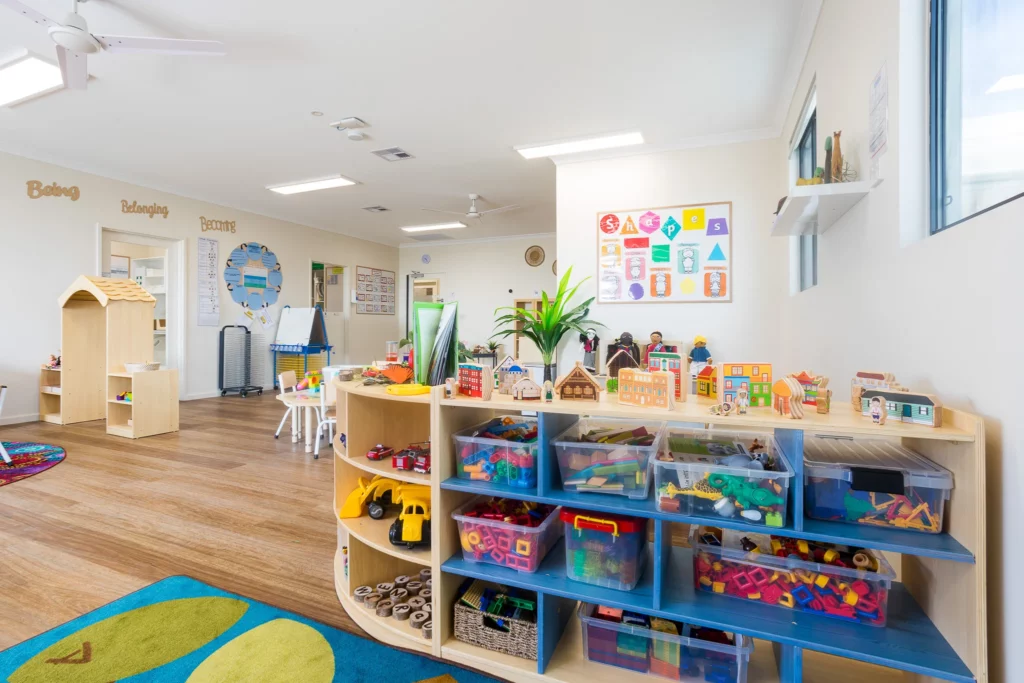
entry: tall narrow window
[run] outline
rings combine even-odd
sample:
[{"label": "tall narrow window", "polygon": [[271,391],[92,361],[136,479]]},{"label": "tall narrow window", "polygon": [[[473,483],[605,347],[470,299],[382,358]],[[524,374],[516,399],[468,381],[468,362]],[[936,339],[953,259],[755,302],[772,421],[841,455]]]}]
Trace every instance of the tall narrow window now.
[{"label": "tall narrow window", "polygon": [[[794,154],[797,160],[798,176],[802,178],[813,178],[817,166],[816,161],[816,111],[813,111],[809,118]],[[799,236],[799,283],[800,291],[805,291],[817,284],[817,242],[818,238],[816,234]]]},{"label": "tall narrow window", "polygon": [[1024,50],[1019,46],[1024,32],[1024,4],[1019,0],[931,0],[931,233],[938,232],[994,207],[1024,196]]}]

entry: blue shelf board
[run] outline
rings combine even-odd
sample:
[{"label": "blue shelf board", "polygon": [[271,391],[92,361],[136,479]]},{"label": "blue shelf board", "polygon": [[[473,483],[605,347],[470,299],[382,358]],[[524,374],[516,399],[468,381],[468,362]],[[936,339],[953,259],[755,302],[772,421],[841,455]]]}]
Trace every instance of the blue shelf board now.
[{"label": "blue shelf board", "polygon": [[608,513],[657,519],[687,524],[701,524],[733,529],[852,545],[912,555],[974,564],[974,554],[948,534],[926,534],[903,530],[809,519],[804,520],[804,531],[797,531],[791,528],[769,528],[723,518],[691,516],[659,511],[653,498],[636,500],[623,496],[555,490],[544,496],[538,495],[536,490],[493,485],[486,482],[449,478],[441,483],[441,488],[534,501]]},{"label": "blue shelf board", "polygon": [[809,649],[960,683],[971,683],[976,678],[901,584],[893,584],[889,594],[888,625],[884,628],[850,623],[694,590],[692,578],[692,555],[689,549],[673,548],[668,575],[679,579],[664,588],[661,608],[653,607],[653,569],[649,564],[637,589],[627,592],[571,581],[565,573],[564,542],[560,542],[546,557],[538,572],[531,574],[454,557],[442,565],[442,571],[487,580],[553,595],[642,612],[665,618],[736,632],[794,647]]}]

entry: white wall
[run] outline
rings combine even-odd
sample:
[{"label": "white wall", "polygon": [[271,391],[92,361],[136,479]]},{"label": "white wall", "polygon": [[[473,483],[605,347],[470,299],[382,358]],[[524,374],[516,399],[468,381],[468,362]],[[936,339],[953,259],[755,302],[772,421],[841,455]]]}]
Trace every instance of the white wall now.
[{"label": "white wall", "polygon": [[[486,240],[457,240],[401,246],[400,251],[399,279],[401,322],[403,333],[405,329],[405,276],[414,271],[422,272],[425,278],[440,278],[440,294],[444,301],[459,301],[459,338],[470,348],[478,344],[486,344],[494,330],[495,308],[502,306],[511,306],[515,299],[540,298],[541,290],[553,295],[557,288],[557,282],[551,268],[556,256],[555,233]],[[535,268],[527,264],[524,256],[527,249],[534,245],[540,245],[545,250],[545,261]],[[505,345],[506,352],[511,352],[513,342],[509,339],[499,341]],[[430,264],[421,262],[424,255],[429,255]]]},{"label": "white wall", "polygon": [[[99,251],[97,226],[186,241],[187,287],[186,371],[183,375],[189,397],[209,396],[217,393],[219,327],[198,327],[196,279],[198,237],[203,236],[219,240],[220,271],[232,247],[251,240],[265,244],[279,256],[284,277],[280,305],[309,306],[309,267],[312,258],[344,266],[352,278],[355,264],[398,270],[398,249],[177,196],[10,155],[0,154],[0,293],[0,318],[5,333],[0,334],[0,381],[10,387],[2,422],[37,419],[38,366],[60,346],[59,296],[79,274],[98,275],[97,260]],[[351,361],[366,362],[383,352],[384,340],[398,338],[399,316],[353,315],[348,337]],[[75,202],[66,197],[29,198],[25,189],[28,179],[79,187],[81,197]],[[121,213],[121,199],[169,206],[169,217]],[[220,274],[221,325],[236,324],[240,308],[231,299]],[[202,232],[199,217],[236,222],[236,232]]]},{"label": "white wall", "polygon": [[[899,155],[911,140],[900,140],[900,133],[918,135],[928,127],[918,116],[900,126],[900,114],[918,107],[920,73],[913,92],[899,92],[900,4],[889,0],[865,0],[855,3],[826,0],[784,131],[788,138],[811,78],[818,84],[818,139],[841,128],[844,151],[854,154],[865,172],[868,86],[884,60],[888,65],[890,100],[890,143],[882,164],[885,181],[819,240],[819,286],[791,298],[785,308],[785,328],[800,334],[788,334],[781,358],[789,367],[806,366],[835,378],[845,378],[861,367],[892,371],[903,385],[936,393],[946,405],[980,414],[985,418],[988,467],[989,631],[991,680],[1024,681],[1024,650],[1004,645],[1024,641],[1024,595],[1015,587],[1024,555],[1013,521],[1024,518],[1023,426],[1016,414],[1024,375],[1019,366],[1022,321],[1020,297],[1021,255],[1024,251],[1024,202],[1016,201],[934,236],[901,247],[900,236],[919,233],[926,220],[909,181],[924,168],[919,155]],[[903,26],[908,37],[920,32],[921,26]],[[842,393],[845,381],[833,382]]]},{"label": "white wall", "polygon": [[[596,295],[597,243],[597,212],[732,200],[733,303],[640,303],[594,304],[590,316],[606,326],[598,331],[603,346],[628,330],[638,342],[646,342],[652,330],[662,331],[665,340],[682,342],[681,352],[689,353],[695,334],[707,336],[709,349],[716,360],[772,361],[779,354],[781,342],[776,328],[779,312],[765,294],[777,298],[788,286],[786,267],[788,243],[768,236],[776,204],[785,193],[785,180],[777,172],[782,146],[778,140],[765,140],[720,146],[559,165],[557,171],[557,224],[559,271],[573,265],[573,280],[590,277],[580,291],[587,297]],[[582,358],[577,341],[565,345],[559,364]]]}]

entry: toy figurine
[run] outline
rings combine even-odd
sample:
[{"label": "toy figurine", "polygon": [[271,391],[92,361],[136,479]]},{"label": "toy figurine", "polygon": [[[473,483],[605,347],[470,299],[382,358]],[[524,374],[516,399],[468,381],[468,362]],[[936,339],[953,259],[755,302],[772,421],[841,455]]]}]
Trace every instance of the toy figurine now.
[{"label": "toy figurine", "polygon": [[748,389],[742,387],[737,390],[736,401],[736,409],[738,414],[746,414],[748,408],[750,404],[749,393]]},{"label": "toy figurine", "polygon": [[448,378],[445,380],[444,391],[444,399],[453,399],[458,391],[457,386],[457,381],[453,378]]},{"label": "toy figurine", "polygon": [[553,384],[550,380],[546,380],[543,385],[543,391],[544,401],[548,403],[553,402],[554,393]]},{"label": "toy figurine", "polygon": [[55,355],[50,354],[48,362],[42,367],[45,369],[56,370],[61,368],[61,355]]},{"label": "toy figurine", "polygon": [[664,344],[661,331],[653,331],[650,336],[650,343],[646,348],[644,353],[643,366],[648,369],[650,365],[650,357],[651,353],[673,352],[677,351],[675,347]]},{"label": "toy figurine", "polygon": [[870,399],[869,408],[871,418],[875,424],[884,425],[887,417],[887,409],[884,403],[880,397],[876,396]]},{"label": "toy figurine", "polygon": [[599,350],[600,340],[593,328],[588,328],[585,334],[580,334],[581,349],[584,355],[583,365],[586,368],[593,373],[597,373],[597,358]]},{"label": "toy figurine", "polygon": [[[690,353],[688,359],[690,363],[696,363],[706,365],[713,364],[713,360],[709,350],[707,348],[707,341],[704,336],[698,335],[694,338],[693,347]],[[703,366],[695,371],[699,373]]]},{"label": "toy figurine", "polygon": [[624,332],[615,343],[609,345],[607,354],[609,359],[606,366],[606,374],[610,377],[617,378],[619,369],[626,367],[641,368],[641,357],[639,347],[633,340],[632,333]]}]

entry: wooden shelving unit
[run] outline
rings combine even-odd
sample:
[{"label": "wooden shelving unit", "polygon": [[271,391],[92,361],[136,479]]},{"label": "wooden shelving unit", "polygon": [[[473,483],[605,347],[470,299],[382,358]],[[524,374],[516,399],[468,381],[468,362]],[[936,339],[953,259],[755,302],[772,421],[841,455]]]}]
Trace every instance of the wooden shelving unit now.
[{"label": "wooden shelving unit", "polygon": [[43,368],[40,373],[40,383],[39,412],[41,421],[57,424],[63,424],[61,404],[62,388],[61,382],[62,378],[61,369],[49,369]]},{"label": "wooden shelving unit", "polygon": [[[916,680],[988,681],[984,487],[985,443],[983,421],[970,414],[944,409],[942,429],[891,422],[881,427],[856,413],[848,403],[834,402],[831,415],[808,414],[803,420],[780,419],[765,409],[754,409],[744,416],[711,416],[706,402],[692,397],[674,410],[659,412],[620,405],[605,395],[600,402],[520,403],[500,394],[485,402],[466,398],[444,399],[442,388],[434,388],[428,406],[433,453],[431,566],[434,572],[434,655],[514,681],[581,681],[631,683],[642,679],[638,674],[584,661],[575,605],[582,600],[749,635],[757,640],[749,681],[801,682],[805,671],[838,683],[869,680],[878,683],[901,680],[906,673]],[[796,472],[790,488],[790,524],[770,532],[886,550],[901,579],[891,590],[887,628],[874,628],[693,591],[691,550],[671,546],[672,523],[707,523],[731,526],[728,521],[663,514],[652,500],[564,492],[550,440],[582,416],[649,418],[655,415],[671,422],[771,429]],[[625,592],[572,581],[565,576],[564,544],[558,543],[534,574],[465,561],[451,511],[479,492],[578,508],[647,518],[653,539],[647,570],[636,590]],[[803,440],[817,434],[884,437],[908,446],[953,472],[954,484],[944,533],[934,535],[803,519]],[[538,592],[539,635],[537,663],[501,655],[454,640],[451,609],[458,589],[466,577],[481,578]],[[539,442],[544,445],[538,463],[538,485],[533,489],[491,487],[456,478],[452,433],[493,416],[525,410],[538,410]],[[339,384],[349,408],[349,454],[352,458],[389,436],[359,435],[358,424],[387,430],[379,414],[407,415],[381,392],[371,397],[362,386],[351,392]],[[370,582],[357,579],[360,554],[370,552],[413,567],[417,563],[376,550],[367,543],[368,530],[349,527],[350,587]],[[347,495],[347,479],[367,470],[344,456],[338,443],[336,462],[336,496]],[[409,639],[378,626],[370,635],[397,646],[408,647]],[[358,615],[361,608],[345,598]]]}]

